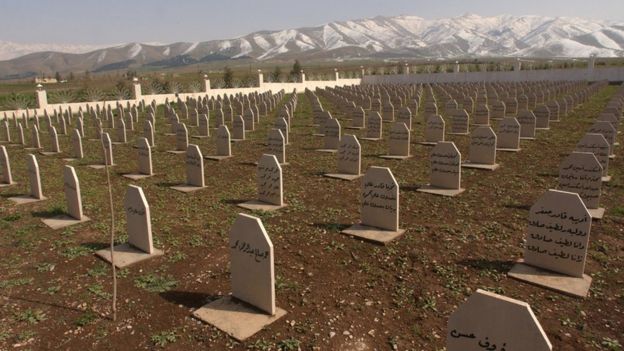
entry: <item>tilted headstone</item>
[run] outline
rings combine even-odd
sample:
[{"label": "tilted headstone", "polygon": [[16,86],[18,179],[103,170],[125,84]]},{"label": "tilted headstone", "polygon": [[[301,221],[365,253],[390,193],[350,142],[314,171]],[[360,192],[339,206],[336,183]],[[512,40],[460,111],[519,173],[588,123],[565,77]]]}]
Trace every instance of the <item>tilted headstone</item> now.
[{"label": "tilted headstone", "polygon": [[461,305],[449,317],[446,345],[448,351],[476,351],[495,350],[502,351],[507,350],[552,351],[552,346],[546,334],[537,320],[531,308],[527,303],[478,289]]},{"label": "tilted headstone", "polygon": [[399,231],[399,185],[389,168],[381,167],[370,167],[365,174],[363,180],[361,212],[361,222],[363,225],[393,231]]},{"label": "tilted headstone", "polygon": [[513,117],[506,117],[500,122],[498,126],[497,143],[497,149],[501,151],[511,151],[513,152],[520,151],[520,133],[521,127],[518,121]]}]

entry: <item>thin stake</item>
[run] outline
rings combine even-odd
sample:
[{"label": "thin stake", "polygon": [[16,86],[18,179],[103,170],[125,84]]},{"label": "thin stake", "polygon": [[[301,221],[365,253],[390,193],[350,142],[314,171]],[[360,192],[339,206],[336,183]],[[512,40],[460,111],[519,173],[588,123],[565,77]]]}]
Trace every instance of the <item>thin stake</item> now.
[{"label": "thin stake", "polygon": [[105,169],[106,173],[109,196],[109,202],[111,217],[110,242],[111,257],[111,261],[113,277],[113,294],[112,301],[113,321],[116,321],[116,308],[117,288],[116,273],[116,269],[114,261],[114,235],[115,221],[113,203],[112,187],[110,179],[109,168],[109,162],[107,153],[103,143],[104,153]]}]

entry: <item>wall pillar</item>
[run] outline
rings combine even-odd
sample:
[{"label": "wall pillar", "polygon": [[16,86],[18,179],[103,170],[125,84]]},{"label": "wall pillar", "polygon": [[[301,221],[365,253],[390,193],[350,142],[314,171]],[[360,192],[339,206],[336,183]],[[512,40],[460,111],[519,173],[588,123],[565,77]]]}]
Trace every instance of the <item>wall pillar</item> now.
[{"label": "wall pillar", "polygon": [[306,82],[306,76],[303,70],[300,71],[301,78],[301,82],[304,83]]},{"label": "wall pillar", "polygon": [[340,75],[338,69],[336,68],[334,68],[335,75],[335,79],[337,82],[340,78]]},{"label": "wall pillar", "polygon": [[138,78],[134,76],[133,81],[133,98],[136,100],[140,100],[142,97],[142,92],[140,83]]},{"label": "wall pillar", "polygon": [[258,69],[258,87],[262,87],[264,82],[263,74],[261,70],[262,69]]},{"label": "wall pillar", "polygon": [[203,78],[204,80],[204,92],[209,92],[211,89],[211,84],[209,78],[208,80],[208,75],[204,74]]},{"label": "wall pillar", "polygon": [[41,109],[45,109],[48,105],[47,97],[47,93],[43,88],[42,84],[37,84],[36,88],[36,93],[37,107]]}]

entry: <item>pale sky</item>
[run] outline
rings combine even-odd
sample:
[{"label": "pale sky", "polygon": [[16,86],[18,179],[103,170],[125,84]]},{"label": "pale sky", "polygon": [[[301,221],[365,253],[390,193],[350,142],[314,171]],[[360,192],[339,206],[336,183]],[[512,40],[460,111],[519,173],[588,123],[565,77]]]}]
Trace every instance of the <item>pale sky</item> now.
[{"label": "pale sky", "polygon": [[563,16],[624,22],[624,0],[388,0],[381,1],[371,0],[184,0],[0,0],[0,40],[24,43],[85,44],[113,44],[133,42],[149,42],[170,43],[180,41],[201,41],[232,38],[260,30],[275,30],[313,26],[333,21],[355,19],[379,16],[414,15],[429,19],[455,16],[470,13],[486,16],[501,14]]}]

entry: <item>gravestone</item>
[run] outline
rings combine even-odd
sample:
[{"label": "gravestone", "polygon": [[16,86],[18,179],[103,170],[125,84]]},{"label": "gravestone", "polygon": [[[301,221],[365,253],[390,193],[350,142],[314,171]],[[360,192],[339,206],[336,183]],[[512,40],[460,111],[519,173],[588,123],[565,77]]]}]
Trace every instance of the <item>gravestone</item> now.
[{"label": "gravestone", "polygon": [[453,142],[439,142],[433,149],[430,157],[431,169],[430,184],[423,186],[417,190],[421,192],[445,196],[455,196],[463,192],[466,189],[461,188],[461,154]]},{"label": "gravestone", "polygon": [[524,251],[524,259],[513,267],[508,276],[574,296],[585,297],[588,293],[592,278],[584,274],[585,264],[589,241],[591,225],[591,216],[579,195],[574,193],[550,189],[541,196],[531,208],[529,212],[529,220]]},{"label": "gravestone", "polygon": [[491,127],[487,126],[481,126],[474,129],[471,134],[470,146],[468,159],[462,165],[462,167],[489,170],[495,170],[500,167],[496,162],[496,153],[497,137]]},{"label": "gravestone", "polygon": [[602,182],[602,167],[593,153],[587,152],[572,152],[561,164],[559,170],[559,184],[558,189],[564,191],[578,193],[593,219],[600,219],[604,216],[605,208],[599,208]]},{"label": "gravestone", "polygon": [[343,234],[365,239],[375,242],[385,244],[395,239],[404,234],[405,230],[399,228],[399,186],[397,182],[389,168],[373,166],[369,168],[364,177],[362,183],[362,201],[360,214],[361,222],[346,229],[341,232]]},{"label": "gravestone", "polygon": [[385,122],[393,122],[395,118],[394,115],[394,106],[389,102],[387,102],[383,104],[382,109],[382,120]]},{"label": "gravestone", "polygon": [[49,134],[51,146],[51,151],[44,151],[40,152],[41,154],[46,156],[53,155],[60,153],[60,147],[57,132],[55,127],[51,126],[49,129]]},{"label": "gravestone", "polygon": [[250,108],[246,108],[243,114],[243,115],[245,130],[247,130],[251,131],[255,130],[255,118],[253,110]]},{"label": "gravestone", "polygon": [[611,123],[606,121],[595,121],[589,129],[588,133],[598,134],[602,134],[609,144],[609,158],[614,159],[615,157],[614,149],[617,132]]},{"label": "gravestone", "polygon": [[127,143],[127,138],[126,125],[123,118],[121,118],[118,125],[117,126],[117,144],[123,144]]},{"label": "gravestone", "polygon": [[8,120],[4,120],[3,125],[3,138],[0,142],[11,142],[10,126]]},{"label": "gravestone", "polygon": [[17,145],[21,145],[21,146],[25,145],[24,133],[23,128],[21,122],[17,127],[17,137],[18,135],[17,141]]},{"label": "gravestone", "polygon": [[[64,185],[64,190],[67,207],[67,215],[60,215],[50,218],[42,219],[43,223],[55,230],[91,220],[83,214],[80,186],[78,178],[74,167],[65,165],[63,173]],[[78,132],[77,129],[74,131]]]},{"label": "gravestone", "polygon": [[205,185],[203,157],[201,152],[199,146],[190,143],[187,147],[185,165],[186,163],[186,183],[181,185],[173,186],[170,188],[186,193],[193,192],[205,188]]},{"label": "gravestone", "polygon": [[484,125],[489,126],[490,124],[490,111],[487,105],[483,104],[480,104],[476,106],[474,116],[474,124],[479,125]]},{"label": "gravestone", "polygon": [[602,134],[592,133],[588,133],[577,143],[575,151],[582,152],[588,152],[593,153],[598,160],[602,168],[602,182],[608,182],[612,179],[608,174],[609,159],[610,147],[608,142]]},{"label": "gravestone", "polygon": [[102,133],[101,143],[103,152],[103,160],[102,164],[89,165],[90,168],[99,169],[103,169],[106,165],[111,166],[115,166],[113,156],[112,142],[108,133]]},{"label": "gravestone", "polygon": [[512,117],[506,117],[500,122],[498,126],[497,143],[497,150],[505,152],[517,152],[521,150],[520,145],[520,133],[521,127],[519,123],[516,118]]},{"label": "gravestone", "polygon": [[268,134],[268,141],[267,145],[268,147],[267,154],[274,155],[277,159],[281,166],[287,164],[286,160],[285,139],[280,129],[275,129],[270,130]]},{"label": "gravestone", "polygon": [[136,142],[137,155],[138,163],[138,173],[134,174],[124,174],[123,176],[130,179],[137,180],[143,179],[154,175],[152,166],[152,162],[151,147],[147,138],[138,138]]},{"label": "gravestone", "polygon": [[210,136],[209,125],[209,119],[207,115],[205,114],[201,114],[198,118],[198,131],[199,135],[193,137],[196,138],[205,138]]},{"label": "gravestone", "polygon": [[424,133],[425,141],[419,143],[425,145],[434,145],[445,140],[445,123],[441,115],[430,115],[427,120]]},{"label": "gravestone", "polygon": [[354,109],[352,113],[351,126],[347,127],[347,129],[361,129],[365,128],[366,124],[366,114],[363,108],[362,107],[358,107]]},{"label": "gravestone", "polygon": [[366,124],[366,137],[360,138],[364,140],[374,141],[381,140],[383,136],[382,131],[383,133],[382,126],[382,118],[378,111],[370,111],[368,114]]},{"label": "gravestone", "polygon": [[448,325],[448,333],[446,339],[446,346],[448,351],[523,350],[530,351],[552,351],[552,346],[546,334],[536,318],[531,308],[527,303],[482,290],[478,289],[471,296],[450,315]]},{"label": "gravestone", "polygon": [[237,340],[242,341],[250,337],[286,314],[285,310],[276,307],[275,300],[274,250],[273,245],[260,219],[252,216],[240,213],[237,217],[229,232],[230,264],[232,294],[207,304],[195,311],[193,315],[199,319],[216,327]]},{"label": "gravestone", "polygon": [[389,137],[389,155],[384,155],[380,156],[381,158],[392,159],[396,159],[400,160],[405,159],[412,157],[410,153],[410,131],[408,127],[402,122],[395,122],[392,126]]},{"label": "gravestone", "polygon": [[17,184],[17,183],[13,181],[12,174],[9,157],[5,146],[0,144],[0,171],[2,176],[0,179],[0,188],[9,186]]},{"label": "gravestone", "polygon": [[324,175],[328,177],[351,181],[361,177],[361,146],[356,137],[357,136],[345,134],[342,138],[338,147],[337,160],[338,165],[337,168],[337,173],[330,173]]},{"label": "gravestone", "polygon": [[26,156],[27,160],[27,169],[29,178],[30,190],[30,194],[26,195],[11,197],[8,199],[19,205],[24,204],[46,200],[47,198],[43,196],[41,184],[41,180],[39,168],[38,163],[36,158],[34,154],[29,154]]},{"label": "gravestone", "polygon": [[536,118],[533,112],[529,110],[521,110],[518,114],[517,120],[520,125],[520,139],[531,140],[535,139]]},{"label": "gravestone", "polygon": [[[128,243],[118,245],[113,248],[114,252],[114,263],[116,267],[123,268],[138,262],[157,256],[163,255],[163,251],[154,248],[153,244],[150,207],[143,192],[142,188],[134,185],[128,185],[124,200],[124,206],[126,217],[126,226],[128,238]],[[97,251],[96,255],[111,263],[111,253],[110,248]]]},{"label": "gravestone", "polygon": [[35,124],[31,130],[31,146],[30,148],[26,148],[26,150],[36,150],[41,149],[41,145],[39,131],[39,129]]},{"label": "gravestone", "polygon": [[255,210],[272,211],[277,210],[286,206],[283,200],[283,186],[282,169],[276,157],[273,155],[264,154],[260,159],[257,166],[257,177],[258,199],[238,204],[238,206],[249,210]]},{"label": "gravestone", "polygon": [[282,133],[284,137],[285,141],[285,145],[289,145],[289,135],[290,127],[288,121],[283,117],[276,119],[275,126],[275,128],[279,129]]},{"label": "gravestone", "polygon": [[399,110],[397,118],[397,122],[401,122],[405,124],[410,131],[412,128],[412,113],[409,107],[403,107],[399,109]]},{"label": "gravestone", "polygon": [[155,147],[154,130],[152,122],[148,120],[146,120],[144,124],[143,132],[144,138],[146,138],[147,139],[150,146],[151,147]]},{"label": "gravestone", "polygon": [[188,140],[189,140],[188,135],[188,129],[184,123],[179,123],[176,130],[176,149],[168,151],[170,153],[177,154],[181,154],[186,153],[189,145]]},{"label": "gravestone", "polygon": [[207,156],[204,158],[218,161],[226,159],[232,157],[231,146],[230,133],[226,125],[224,124],[219,126],[216,133],[216,149],[217,155],[211,156]]},{"label": "gravestone", "polygon": [[324,145],[323,149],[316,150],[322,152],[328,152],[332,153],[337,152],[341,137],[341,125],[337,119],[332,118],[326,120],[324,124]]},{"label": "gravestone", "polygon": [[78,129],[74,129],[71,134],[71,158],[65,160],[69,161],[74,160],[79,160],[83,158],[84,156],[82,141],[82,138]]},{"label": "gravestone", "polygon": [[506,106],[504,102],[499,100],[496,100],[491,103],[491,107],[489,108],[490,112],[490,118],[495,120],[499,120],[504,118],[506,115]]},{"label": "gravestone", "polygon": [[451,116],[451,120],[452,122],[450,135],[469,135],[469,116],[465,109],[460,109],[454,111]]},{"label": "gravestone", "polygon": [[239,115],[234,117],[233,124],[232,137],[232,141],[240,141],[245,140],[245,122],[243,118]]},{"label": "gravestone", "polygon": [[550,111],[547,106],[543,105],[538,105],[533,111],[534,114],[536,119],[536,129],[547,130],[549,129],[550,115]]}]

